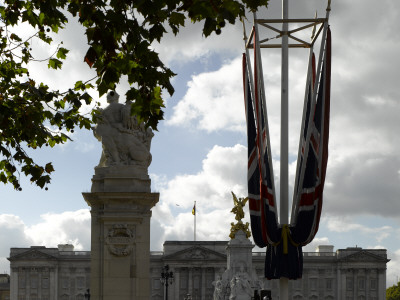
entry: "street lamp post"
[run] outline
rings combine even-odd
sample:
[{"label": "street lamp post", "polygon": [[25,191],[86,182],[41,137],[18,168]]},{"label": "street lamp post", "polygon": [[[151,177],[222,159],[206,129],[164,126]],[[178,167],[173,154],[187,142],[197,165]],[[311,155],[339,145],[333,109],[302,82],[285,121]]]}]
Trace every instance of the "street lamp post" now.
[{"label": "street lamp post", "polygon": [[171,285],[174,279],[172,271],[169,271],[169,266],[167,265],[166,264],[163,268],[161,275],[160,281],[165,287],[165,294],[164,299],[167,300],[168,300],[168,285]]}]

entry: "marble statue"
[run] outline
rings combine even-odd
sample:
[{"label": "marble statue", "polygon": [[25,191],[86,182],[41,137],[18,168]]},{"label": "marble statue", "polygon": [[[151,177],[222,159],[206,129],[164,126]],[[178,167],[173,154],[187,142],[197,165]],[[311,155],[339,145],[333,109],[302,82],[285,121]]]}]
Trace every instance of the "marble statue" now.
[{"label": "marble statue", "polygon": [[223,281],[219,275],[217,279],[217,280],[212,283],[214,285],[214,289],[213,300],[224,300],[224,285]]},{"label": "marble statue", "polygon": [[107,96],[107,101],[109,104],[105,109],[101,110],[98,123],[94,129],[94,134],[97,139],[102,142],[103,149],[99,165],[99,167],[105,167],[121,165],[137,165],[147,167],[150,165],[152,157],[150,151],[151,140],[154,135],[150,128],[145,128],[143,123],[138,123],[136,117],[131,115],[131,103],[122,104],[118,103],[119,95],[114,91],[110,91]]},{"label": "marble statue", "polygon": [[239,276],[234,276],[231,281],[230,283],[231,293],[229,297],[230,300],[250,300],[253,294],[253,290],[250,285],[250,283],[246,278]]}]

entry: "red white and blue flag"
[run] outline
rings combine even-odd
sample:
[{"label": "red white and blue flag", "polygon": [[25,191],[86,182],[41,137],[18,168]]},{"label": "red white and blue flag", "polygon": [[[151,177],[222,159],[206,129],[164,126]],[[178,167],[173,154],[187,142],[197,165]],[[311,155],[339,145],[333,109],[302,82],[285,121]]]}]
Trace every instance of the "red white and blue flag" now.
[{"label": "red white and blue flag", "polygon": [[262,71],[259,67],[261,58],[256,37],[256,30],[254,30],[254,85],[252,85],[251,70],[248,54],[243,54],[243,82],[248,135],[248,191],[251,225],[254,242],[260,247],[264,247],[269,244],[278,242],[280,238],[278,235],[278,228],[274,187],[272,163],[269,142],[269,136],[266,107],[264,97]]},{"label": "red white and blue flag", "polygon": [[331,61],[331,34],[328,26],[325,47],[321,65],[319,85],[314,87],[311,94],[311,84],[309,84],[309,90],[307,100],[307,105],[304,106],[305,113],[303,119],[301,141],[298,158],[299,162],[296,177],[296,184],[293,201],[295,206],[294,212],[292,216],[291,235],[293,240],[303,246],[311,242],[316,234],[318,230],[323,200],[323,191],[325,179],[328,156],[329,124],[330,106]]},{"label": "red white and blue flag", "polygon": [[272,279],[286,277],[290,279],[302,278],[303,262],[302,247],[312,241],[318,230],[322,207],[324,186],[328,155],[330,99],[331,63],[331,35],[329,27],[325,25],[321,46],[322,48],[317,71],[315,69],[315,58],[311,48],[310,55],[305,97],[302,125],[299,147],[298,164],[296,174],[291,224],[278,224],[273,175],[272,163],[262,70],[261,57],[258,43],[257,28],[253,28],[254,36],[254,86],[252,79],[252,74],[248,54],[243,54],[243,78],[248,137],[248,191],[251,225],[254,242],[260,247],[267,247],[265,266],[265,278]]}]

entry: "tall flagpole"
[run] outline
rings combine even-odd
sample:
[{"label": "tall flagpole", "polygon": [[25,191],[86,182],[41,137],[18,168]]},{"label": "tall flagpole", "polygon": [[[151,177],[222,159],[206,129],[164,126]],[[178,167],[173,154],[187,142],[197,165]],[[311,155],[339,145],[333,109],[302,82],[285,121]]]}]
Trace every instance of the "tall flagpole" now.
[{"label": "tall flagpole", "polygon": [[[282,0],[282,17],[283,21],[282,28],[283,33],[282,38],[282,46],[281,87],[281,129],[280,172],[280,225],[288,224],[288,142],[288,121],[289,99],[289,80],[288,67],[289,63],[288,46],[288,22],[284,21],[288,19],[288,0]],[[288,300],[288,278],[280,278],[280,300]]]}]

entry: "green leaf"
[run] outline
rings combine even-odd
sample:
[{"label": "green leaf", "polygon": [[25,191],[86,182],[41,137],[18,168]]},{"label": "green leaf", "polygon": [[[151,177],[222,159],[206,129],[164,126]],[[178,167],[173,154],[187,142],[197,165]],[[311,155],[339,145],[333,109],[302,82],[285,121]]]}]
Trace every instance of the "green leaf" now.
[{"label": "green leaf", "polygon": [[181,13],[173,12],[172,11],[170,18],[170,22],[175,25],[180,26],[178,25],[184,26],[185,20],[185,15]]},{"label": "green leaf", "polygon": [[88,106],[91,102],[92,100],[92,98],[89,94],[85,92],[81,97],[81,99],[83,99]]},{"label": "green leaf", "polygon": [[61,69],[62,65],[62,62],[60,60],[53,58],[51,58],[49,59],[48,68],[57,69]]},{"label": "green leaf", "polygon": [[38,17],[39,23],[40,25],[44,25],[45,14],[42,12],[39,14],[39,19]]},{"label": "green leaf", "polygon": [[51,172],[55,171],[53,167],[52,163],[47,163],[45,166],[45,170],[47,173],[51,173]]},{"label": "green leaf", "polygon": [[69,51],[68,49],[60,47],[56,54],[57,58],[64,59],[66,59],[66,55]]},{"label": "green leaf", "polygon": [[[41,167],[27,154],[44,145],[54,146],[67,141],[69,137],[60,131],[64,129],[71,131],[77,127],[89,129],[99,113],[94,109],[86,115],[79,110],[83,103],[90,104],[93,100],[85,90],[95,88],[101,96],[109,90],[114,89],[122,76],[127,77],[130,88],[126,95],[127,100],[133,101],[132,110],[139,120],[156,130],[158,122],[163,119],[164,102],[161,91],[167,90],[171,96],[175,92],[170,79],[176,75],[164,65],[152,44],[156,40],[162,43],[167,25],[175,35],[188,18],[195,22],[203,22],[203,30],[194,34],[209,36],[214,32],[218,35],[228,22],[233,24],[245,15],[246,10],[254,10],[268,4],[268,0],[195,0],[191,1],[163,0],[140,0],[134,1],[112,0],[81,1],[77,0],[48,1],[38,0],[27,1],[17,0],[0,0],[0,22],[4,23],[0,28],[0,153],[3,157],[0,163],[0,182],[12,184],[15,189],[20,190],[19,175],[25,173],[37,186],[44,187],[50,182],[49,173],[55,171],[50,163]],[[68,21],[66,15],[77,16],[86,33],[88,51],[82,58],[97,75],[95,83],[91,84],[83,78],[77,78],[75,83],[67,87],[68,93],[50,89],[48,82],[37,83],[29,79],[30,64],[36,51],[32,47],[47,47],[41,41],[47,43],[51,49],[58,31]],[[68,58],[69,50],[60,46],[54,55],[47,59],[48,68],[57,71],[62,68],[62,62]],[[28,28],[28,32],[37,33],[27,38],[5,30],[15,25],[20,26],[23,22]],[[54,133],[46,129],[49,125],[58,127],[58,132]],[[8,51],[18,46],[20,51]],[[134,10],[135,17],[130,14]],[[24,149],[22,145],[31,149]]]},{"label": "green leaf", "polygon": [[14,40],[18,42],[21,42],[22,40],[19,36],[13,33],[10,35],[10,39]]},{"label": "green leaf", "polygon": [[7,176],[3,173],[5,172],[1,172],[0,175],[0,181],[4,182],[2,183],[7,183]]},{"label": "green leaf", "polygon": [[75,83],[74,90],[78,91],[80,90],[84,90],[85,88],[85,86],[82,81],[78,81]]}]

